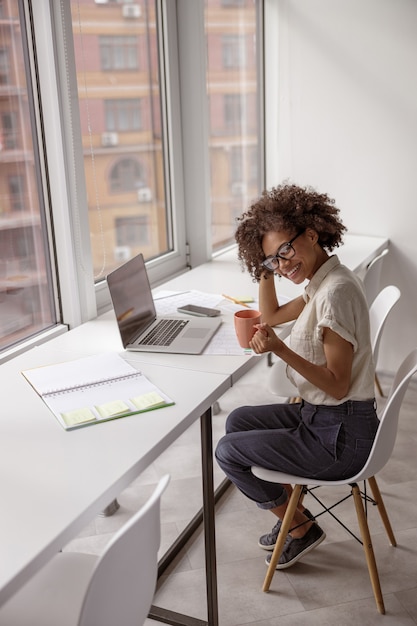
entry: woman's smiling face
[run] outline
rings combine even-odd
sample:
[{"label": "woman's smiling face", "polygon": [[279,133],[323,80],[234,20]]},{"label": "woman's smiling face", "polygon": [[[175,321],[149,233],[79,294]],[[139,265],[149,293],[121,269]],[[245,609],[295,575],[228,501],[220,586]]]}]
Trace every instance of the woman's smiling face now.
[{"label": "woman's smiling face", "polygon": [[[317,244],[318,238],[317,233],[312,229],[308,229],[297,238],[292,245],[295,252],[294,256],[289,259],[279,259],[279,268],[275,271],[293,282],[298,285],[308,279],[309,281],[317,270],[327,258],[327,253]],[[284,244],[291,241],[297,233],[290,231],[270,231],[263,236],[262,245],[265,257],[276,255],[279,248]]]}]

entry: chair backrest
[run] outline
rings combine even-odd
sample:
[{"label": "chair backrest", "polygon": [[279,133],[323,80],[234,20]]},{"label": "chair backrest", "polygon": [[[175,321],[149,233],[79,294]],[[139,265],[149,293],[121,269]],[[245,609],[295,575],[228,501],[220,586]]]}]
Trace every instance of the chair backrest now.
[{"label": "chair backrest", "polygon": [[352,482],[358,482],[375,475],[383,468],[388,461],[392,453],[397,435],[399,415],[402,402],[409,383],[412,377],[417,371],[417,347],[406,357],[400,366],[394,378],[385,408],[380,418],[380,424],[369,456],[366,464],[359,474],[352,479]]},{"label": "chair backrest", "polygon": [[[279,358],[278,358],[269,369],[269,372],[267,376],[267,387],[269,392],[283,398],[290,398],[298,396],[298,389],[287,377],[286,370],[287,366],[286,362]],[[289,337],[287,336],[284,341],[288,346]]]},{"label": "chair backrest", "polygon": [[382,336],[382,332],[388,317],[394,306],[398,301],[401,295],[400,291],[395,285],[390,285],[381,290],[369,308],[370,326],[370,330],[372,350],[375,367],[377,363],[379,352],[379,348]]},{"label": "chair backrest", "polygon": [[169,482],[170,476],[166,475],[159,482],[152,495],[142,508],[130,518],[128,522],[116,533],[97,562],[86,591],[78,624],[84,626],[111,624],[118,626],[138,626],[144,623],[152,603],[156,585],[158,560],[157,555],[160,544],[160,499]]},{"label": "chair backrest", "polygon": [[382,252],[373,259],[368,265],[363,280],[368,306],[370,306],[380,290],[380,283],[383,261],[384,257],[388,252],[388,248],[385,248]]}]

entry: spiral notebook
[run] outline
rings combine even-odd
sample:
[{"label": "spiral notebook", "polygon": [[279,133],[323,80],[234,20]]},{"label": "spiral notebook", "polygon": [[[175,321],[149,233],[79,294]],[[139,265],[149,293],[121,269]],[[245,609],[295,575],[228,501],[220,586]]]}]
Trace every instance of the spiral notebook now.
[{"label": "spiral notebook", "polygon": [[115,353],[107,353],[23,371],[22,373],[65,429],[70,430],[172,405],[175,403],[140,372]]}]

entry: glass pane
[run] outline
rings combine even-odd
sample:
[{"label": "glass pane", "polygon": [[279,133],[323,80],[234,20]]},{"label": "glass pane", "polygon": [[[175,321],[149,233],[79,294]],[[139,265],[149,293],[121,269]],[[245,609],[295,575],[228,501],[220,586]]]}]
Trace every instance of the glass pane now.
[{"label": "glass pane", "polygon": [[209,139],[211,182],[212,246],[214,251],[234,242],[235,220],[249,204],[251,199],[260,193],[261,174],[260,169],[261,134],[259,109],[260,95],[260,86],[257,73],[258,63],[257,18],[259,0],[206,0],[205,27],[206,33],[208,68],[207,85],[209,97]]},{"label": "glass pane", "polygon": [[24,30],[19,18],[19,2],[0,2],[0,350],[4,350],[39,332],[47,329],[57,323],[51,285],[49,260],[46,244],[44,220],[44,208],[40,200],[42,196],[38,165],[38,155],[34,148],[33,139],[37,134],[31,123],[32,117],[30,107],[32,92],[27,82],[22,37]]},{"label": "glass pane", "polygon": [[163,140],[160,95],[159,60],[155,0],[146,2],[121,2],[97,0],[73,0],[71,4],[78,89],[92,252],[95,280],[100,280],[110,271],[141,251],[147,260],[162,255],[173,248],[165,197]]}]

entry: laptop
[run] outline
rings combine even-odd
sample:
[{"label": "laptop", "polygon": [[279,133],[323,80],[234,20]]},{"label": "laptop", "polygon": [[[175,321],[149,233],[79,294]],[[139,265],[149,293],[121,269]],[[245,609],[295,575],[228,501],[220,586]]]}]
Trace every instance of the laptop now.
[{"label": "laptop", "polygon": [[156,352],[186,354],[200,354],[220,326],[221,320],[217,318],[162,316],[157,316],[143,255],[139,254],[108,274],[107,281],[123,345],[126,350],[149,352]]}]

